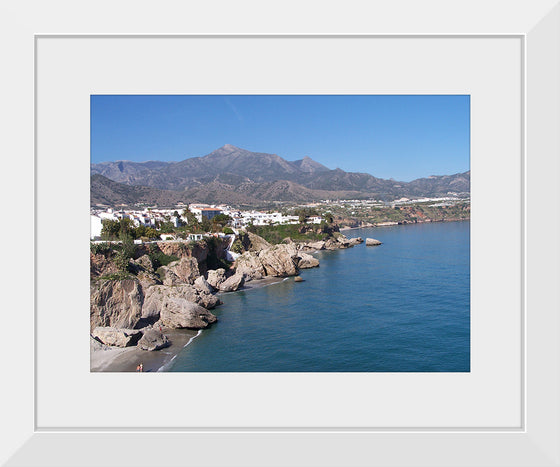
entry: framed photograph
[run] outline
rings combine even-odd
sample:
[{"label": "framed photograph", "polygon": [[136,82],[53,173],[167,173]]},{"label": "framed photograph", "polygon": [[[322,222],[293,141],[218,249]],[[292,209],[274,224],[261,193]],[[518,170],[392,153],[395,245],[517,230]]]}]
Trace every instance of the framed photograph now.
[{"label": "framed photograph", "polygon": [[[471,6],[462,24],[445,13],[421,32],[407,33],[400,29],[396,8],[385,7],[386,26],[378,34],[357,25],[300,34],[253,34],[250,26],[234,34],[191,32],[177,35],[129,34],[128,26],[121,34],[64,35],[50,14],[30,27],[11,25],[20,53],[13,66],[26,77],[19,85],[22,95],[34,89],[34,118],[20,119],[6,150],[34,134],[34,160],[21,162],[34,178],[34,295],[22,320],[35,337],[8,368],[22,383],[2,388],[7,417],[3,424],[9,446],[5,454],[6,465],[290,465],[559,465],[558,322],[558,223],[552,207],[558,200],[559,5],[544,2],[518,9],[505,21],[497,4],[490,3],[482,21]],[[461,371],[269,372],[105,372],[90,371],[89,313],[90,295],[90,160],[94,141],[92,96],[194,96],[468,96],[470,119],[471,220],[470,225],[470,364]],[[29,43],[34,41],[33,70],[17,60],[30,57]],[[21,333],[14,341],[10,348],[21,348]],[[415,18],[430,18],[431,6]],[[119,107],[112,108],[114,122],[119,121]],[[302,17],[314,14],[309,7],[302,8]]]}]

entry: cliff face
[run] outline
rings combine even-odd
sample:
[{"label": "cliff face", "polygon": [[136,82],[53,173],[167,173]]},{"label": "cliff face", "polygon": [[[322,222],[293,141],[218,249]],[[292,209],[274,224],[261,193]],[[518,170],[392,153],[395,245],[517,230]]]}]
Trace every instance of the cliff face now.
[{"label": "cliff face", "polygon": [[[124,272],[117,266],[122,245],[103,245],[93,246],[90,255],[91,288],[90,293],[90,329],[97,341],[110,345],[120,345],[133,329],[143,334],[154,329],[159,331],[174,328],[202,329],[218,320],[209,310],[222,303],[203,277],[209,266],[215,266],[225,254],[225,241],[219,238],[210,238],[201,242],[160,242],[136,245]],[[159,344],[141,346],[150,350],[160,349],[167,339],[163,335]],[[146,341],[135,338],[133,343]]]},{"label": "cliff face", "polygon": [[219,260],[227,259],[225,251],[229,244],[229,240],[218,237],[212,237],[198,242],[180,241],[175,241],[157,242],[150,244],[144,244],[137,246],[136,254],[136,258],[146,254],[149,254],[155,250],[159,251],[165,255],[180,258],[193,258],[197,261],[199,270],[201,274],[205,274],[208,270],[217,268]]},{"label": "cliff face", "polygon": [[143,290],[138,280],[126,279],[128,280],[109,281],[101,282],[96,286],[92,286],[90,297],[90,323],[91,329],[100,326],[104,327],[107,326],[119,328],[135,328],[142,316],[142,308],[144,300],[144,295]]},{"label": "cliff face", "polygon": [[214,293],[234,291],[243,286],[244,282],[269,276],[284,277],[297,275],[299,270],[319,266],[319,261],[302,250],[309,249],[344,248],[352,245],[341,233],[327,241],[306,245],[291,242],[271,245],[255,234],[244,234],[240,239],[247,251],[237,258],[233,266],[228,269],[217,267],[220,258],[224,257],[227,240],[213,239],[194,244],[190,242],[161,242],[137,245],[125,272],[119,272],[117,259],[120,253],[116,247],[100,247],[91,252],[91,278],[90,324],[94,339],[109,345],[130,345],[145,342],[139,347],[155,351],[167,345],[165,330],[175,328],[203,329],[216,322],[217,318],[209,310],[222,303]]}]

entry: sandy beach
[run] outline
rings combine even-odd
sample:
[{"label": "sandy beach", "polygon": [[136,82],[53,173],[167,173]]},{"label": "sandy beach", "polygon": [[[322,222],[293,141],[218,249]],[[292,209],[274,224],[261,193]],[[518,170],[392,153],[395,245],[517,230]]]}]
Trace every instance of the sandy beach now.
[{"label": "sandy beach", "polygon": [[175,330],[166,330],[165,333],[170,340],[171,345],[158,351],[144,351],[135,346],[123,348],[108,347],[96,342],[92,343],[90,350],[90,372],[135,372],[138,364],[143,363],[143,372],[151,372],[164,371],[167,364],[194,338],[198,335],[199,331],[183,329],[177,329]]}]

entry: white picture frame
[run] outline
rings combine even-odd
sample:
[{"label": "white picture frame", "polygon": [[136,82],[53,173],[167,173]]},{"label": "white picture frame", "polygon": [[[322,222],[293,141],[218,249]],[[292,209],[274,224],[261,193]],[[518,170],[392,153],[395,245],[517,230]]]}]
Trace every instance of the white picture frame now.
[{"label": "white picture frame", "polygon": [[[521,346],[523,411],[519,426],[451,427],[385,426],[381,429],[335,427],[304,429],[276,426],[244,427],[214,426],[185,430],[180,427],[152,428],[130,426],[111,428],[76,423],[58,426],[42,423],[36,411],[41,389],[35,369],[43,356],[35,351],[40,345],[21,347],[21,331],[8,336],[9,349],[18,349],[4,368],[13,384],[4,384],[2,388],[3,438],[5,447],[1,453],[7,465],[163,465],[182,463],[202,465],[560,465],[559,359],[558,294],[560,256],[557,241],[560,232],[558,219],[551,215],[551,205],[560,200],[558,188],[560,51],[559,40],[560,8],[557,2],[536,2],[511,11],[508,19],[501,15],[500,3],[481,6],[463,5],[469,10],[462,24],[454,23],[453,14],[428,3],[414,20],[427,19],[421,34],[409,22],[404,33],[399,25],[400,15],[397,7],[381,9],[385,23],[381,30],[366,29],[358,17],[353,24],[341,24],[335,12],[330,14],[334,25],[332,35],[313,28],[304,32],[322,41],[345,34],[353,38],[358,30],[363,38],[378,36],[396,40],[400,37],[462,38],[467,39],[500,37],[521,42],[522,128],[521,206],[523,273],[524,284],[520,287],[523,315]],[[15,21],[5,27],[15,46],[8,54],[13,75],[6,78],[5,86],[19,90],[8,98],[9,113],[4,121],[15,129],[5,140],[4,153],[22,154],[19,169],[29,175],[35,173],[36,186],[27,183],[23,202],[35,205],[35,229],[45,228],[41,199],[31,199],[31,193],[43,193],[45,180],[30,154],[37,151],[40,143],[35,138],[35,151],[30,140],[34,131],[32,90],[37,86],[31,63],[40,71],[41,38],[56,37],[43,32],[65,33],[75,29],[60,22],[53,11],[40,15],[33,13],[31,23]],[[32,298],[27,280],[20,288],[20,299],[6,297],[6,310],[24,310],[17,329],[39,329],[32,310],[45,305],[40,294]],[[16,20],[29,15],[24,6],[14,7]],[[39,255],[44,244],[26,234],[27,244],[36,244]],[[314,8],[302,7],[299,16],[313,18]],[[257,32],[246,22],[238,34]],[[125,35],[135,33],[134,25],[121,26]],[[16,264],[17,253],[9,250],[7,257],[11,264]],[[144,35],[129,35],[126,40],[142,42]],[[128,10],[120,7],[112,13],[123,18]],[[280,30],[284,14],[279,14],[274,30]],[[67,378],[59,384],[73,385],[70,369]],[[193,27],[192,34],[216,32]],[[300,30],[275,36],[288,39]],[[36,264],[36,283],[44,281]],[[99,35],[91,36],[103,40],[109,24]],[[378,11],[368,4],[363,14]],[[19,277],[29,273],[29,261]],[[152,16],[146,13],[143,21],[149,21]],[[146,31],[155,32],[145,22]],[[80,35],[58,37],[72,39]],[[89,31],[98,26],[91,22]],[[212,24],[201,22],[207,29]]]}]

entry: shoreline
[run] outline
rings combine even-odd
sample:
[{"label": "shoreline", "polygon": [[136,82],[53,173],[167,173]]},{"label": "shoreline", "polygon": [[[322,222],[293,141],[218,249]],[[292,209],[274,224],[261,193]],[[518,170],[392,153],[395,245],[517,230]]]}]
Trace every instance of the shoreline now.
[{"label": "shoreline", "polygon": [[428,222],[424,221],[412,222],[400,223],[388,224],[384,223],[376,224],[371,224],[354,227],[341,227],[339,230],[340,232],[359,229],[373,228],[384,227],[390,227],[411,225],[426,224],[446,222],[459,222],[470,221],[470,217],[465,219],[445,219],[432,221]]},{"label": "shoreline", "polygon": [[[100,343],[90,344],[90,372],[135,372],[138,364],[143,363],[144,372],[167,372],[175,359],[180,352],[202,333],[203,329],[198,330],[184,329],[170,329],[165,332],[172,345],[157,351],[144,351],[135,346],[122,348],[106,346]],[[241,292],[276,284],[297,276],[280,277],[270,276],[248,282],[235,292]],[[368,225],[356,227],[343,227],[340,232],[359,229],[383,227],[387,225]],[[439,221],[410,223],[411,225],[438,222],[467,221],[471,219],[455,219]],[[217,292],[217,296],[228,294],[233,292]],[[409,225],[408,223],[388,225],[391,227],[398,225]],[[309,254],[318,253],[314,251]]]},{"label": "shoreline", "polygon": [[90,347],[90,372],[135,372],[138,364],[143,363],[143,372],[153,372],[164,371],[164,368],[170,364],[176,356],[183,348],[191,343],[193,339],[199,336],[201,331],[186,329],[171,329],[165,332],[172,345],[157,351],[144,351],[135,346],[120,348],[105,348],[106,346],[96,346],[95,344]]},{"label": "shoreline", "polygon": [[[171,343],[169,347],[156,351],[144,351],[135,346],[121,348],[106,346],[97,342],[90,345],[90,372],[136,372],[137,364],[143,363],[144,372],[166,372],[178,354],[195,339],[200,336],[203,330],[179,329],[170,329],[165,331]],[[266,278],[252,280],[237,291],[247,291],[283,282],[290,277],[264,277]],[[233,292],[220,292],[218,296]]]}]

